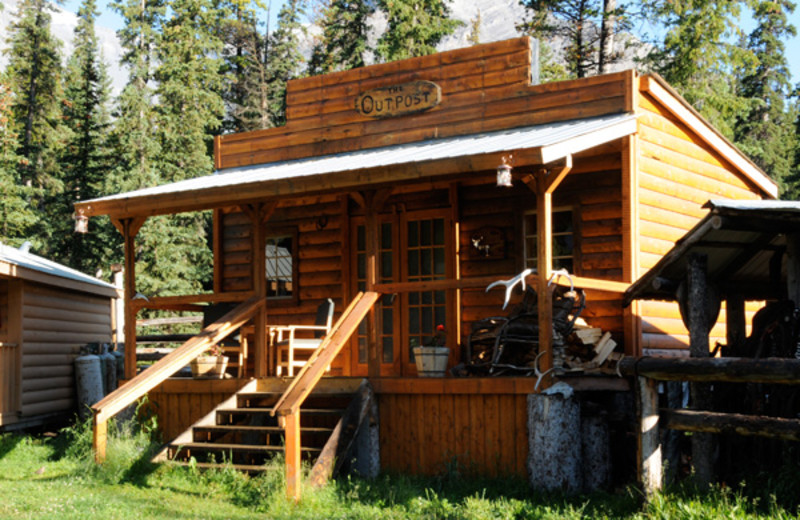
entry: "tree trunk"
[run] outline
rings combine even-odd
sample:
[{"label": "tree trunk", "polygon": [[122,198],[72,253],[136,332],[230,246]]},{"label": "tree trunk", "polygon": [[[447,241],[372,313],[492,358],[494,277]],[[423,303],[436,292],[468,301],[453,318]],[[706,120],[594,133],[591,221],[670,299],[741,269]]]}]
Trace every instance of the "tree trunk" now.
[{"label": "tree trunk", "polygon": [[604,74],[607,70],[607,66],[612,60],[616,18],[616,0],[604,0],[603,14],[601,25],[600,44],[598,66],[598,74]]}]

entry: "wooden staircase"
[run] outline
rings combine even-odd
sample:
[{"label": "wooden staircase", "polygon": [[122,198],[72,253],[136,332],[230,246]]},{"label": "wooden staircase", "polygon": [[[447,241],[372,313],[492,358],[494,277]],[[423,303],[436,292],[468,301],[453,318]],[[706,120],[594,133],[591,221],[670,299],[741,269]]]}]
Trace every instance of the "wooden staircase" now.
[{"label": "wooden staircase", "polygon": [[[165,447],[154,461],[171,460],[180,465],[193,465],[203,469],[224,467],[229,464],[235,469],[253,474],[266,470],[265,466],[276,454],[284,451],[284,429],[278,425],[278,418],[271,415],[272,409],[289,383],[270,382],[268,388],[258,388],[259,382],[253,381]],[[301,407],[302,415],[300,430],[302,460],[314,461],[319,457],[358,389],[361,379],[336,379],[327,384],[325,380],[310,394]]]}]

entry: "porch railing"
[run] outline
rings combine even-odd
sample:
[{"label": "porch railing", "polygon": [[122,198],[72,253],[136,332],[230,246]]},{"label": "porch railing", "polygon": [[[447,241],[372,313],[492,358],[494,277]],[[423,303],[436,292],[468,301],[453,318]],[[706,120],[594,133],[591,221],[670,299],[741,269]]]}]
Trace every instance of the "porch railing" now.
[{"label": "porch railing", "polygon": [[298,501],[300,490],[301,453],[300,448],[300,407],[325,373],[326,368],[334,359],[358,328],[360,323],[380,297],[378,292],[359,292],[306,363],[287,389],[276,403],[271,413],[278,416],[280,424],[284,429],[287,496]]},{"label": "porch railing", "polygon": [[160,384],[211,346],[215,345],[244,324],[259,310],[266,304],[264,299],[251,298],[236,307],[169,354],[136,376],[93,406],[93,445],[96,461],[101,462],[105,459],[107,436],[107,421],[128,406],[132,404],[146,393]]}]

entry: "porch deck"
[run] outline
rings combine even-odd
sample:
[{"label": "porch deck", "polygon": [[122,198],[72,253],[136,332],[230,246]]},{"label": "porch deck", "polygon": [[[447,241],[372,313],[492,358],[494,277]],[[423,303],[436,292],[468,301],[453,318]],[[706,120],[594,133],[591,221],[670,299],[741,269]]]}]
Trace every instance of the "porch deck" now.
[{"label": "porch deck", "polygon": [[[528,418],[527,395],[535,392],[535,378],[490,377],[486,378],[387,378],[369,379],[378,397],[380,429],[380,450],[381,470],[409,474],[440,474],[455,465],[461,473],[488,476],[525,475],[528,452]],[[246,379],[210,380],[170,378],[151,391],[146,409],[157,417],[157,424],[165,440],[173,439],[247,383]],[[580,377],[569,380],[575,390],[628,390],[627,380],[618,378]],[[258,380],[258,391],[285,390],[291,379],[271,377]],[[355,378],[341,377],[325,377],[325,384],[351,386]]]}]

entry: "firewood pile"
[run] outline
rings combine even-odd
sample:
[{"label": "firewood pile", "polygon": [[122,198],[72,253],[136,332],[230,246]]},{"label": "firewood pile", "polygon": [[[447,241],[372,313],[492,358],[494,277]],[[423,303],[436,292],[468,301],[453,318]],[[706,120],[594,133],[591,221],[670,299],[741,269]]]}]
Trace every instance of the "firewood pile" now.
[{"label": "firewood pile", "polygon": [[604,332],[601,328],[591,327],[583,318],[579,318],[574,322],[573,331],[568,337],[566,343],[565,370],[572,372],[601,373],[616,373],[616,365],[623,356],[622,352],[614,352],[617,344],[611,337],[611,332]]}]

